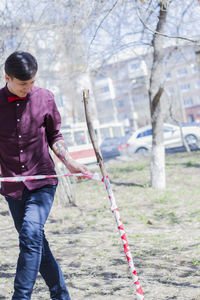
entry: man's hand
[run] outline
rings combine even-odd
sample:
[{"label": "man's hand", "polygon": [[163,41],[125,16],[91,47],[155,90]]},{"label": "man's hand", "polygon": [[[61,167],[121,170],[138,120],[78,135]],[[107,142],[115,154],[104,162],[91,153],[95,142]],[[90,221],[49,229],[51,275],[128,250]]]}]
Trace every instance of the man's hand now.
[{"label": "man's hand", "polygon": [[[72,173],[80,173],[87,174],[89,172],[88,168],[84,165],[80,164],[76,161],[72,159],[69,159],[66,166],[67,166],[68,170]],[[78,179],[82,179],[86,178],[84,176],[80,176],[79,178],[78,176]]]},{"label": "man's hand", "polygon": [[[76,161],[71,158],[67,148],[67,146],[64,140],[60,140],[56,142],[55,142],[52,147],[53,152],[55,153],[57,157],[61,160],[71,173],[82,173],[86,174],[90,172],[89,171],[85,165],[80,164]],[[81,176],[77,178],[79,179],[83,179],[86,177]]]}]

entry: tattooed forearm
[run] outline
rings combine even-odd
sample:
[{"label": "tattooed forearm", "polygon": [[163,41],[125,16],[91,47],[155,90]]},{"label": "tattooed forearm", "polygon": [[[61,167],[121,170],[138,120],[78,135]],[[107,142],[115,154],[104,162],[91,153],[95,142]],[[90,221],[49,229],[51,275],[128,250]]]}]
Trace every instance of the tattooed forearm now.
[{"label": "tattooed forearm", "polygon": [[[71,173],[87,173],[88,171],[87,167],[83,165],[79,164],[79,163],[72,159],[68,151],[67,146],[64,140],[59,140],[53,144],[52,149],[58,158],[61,160]],[[78,179],[82,179],[81,175]]]},{"label": "tattooed forearm", "polygon": [[67,166],[68,163],[71,158],[67,148],[67,146],[64,140],[60,140],[56,142],[55,142],[52,147],[53,150],[57,157]]}]

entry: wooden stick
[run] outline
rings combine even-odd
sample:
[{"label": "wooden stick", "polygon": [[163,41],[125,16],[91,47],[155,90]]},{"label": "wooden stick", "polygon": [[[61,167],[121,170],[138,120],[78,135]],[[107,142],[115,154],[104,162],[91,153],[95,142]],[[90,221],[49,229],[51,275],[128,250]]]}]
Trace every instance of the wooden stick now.
[{"label": "wooden stick", "polygon": [[99,165],[103,178],[106,178],[107,174],[102,156],[100,152],[98,144],[97,137],[94,131],[94,129],[92,123],[92,119],[90,110],[90,106],[88,104],[89,94],[89,90],[83,90],[83,98],[85,113],[86,120],[89,133],[91,140],[95,153],[97,160],[97,162]]},{"label": "wooden stick", "polygon": [[117,226],[121,239],[124,250],[129,267],[130,271],[132,275],[133,282],[136,288],[136,292],[137,300],[144,300],[143,290],[142,289],[139,283],[138,277],[137,274],[129,247],[124,228],[121,217],[120,216],[119,210],[116,203],[114,195],[104,164],[103,159],[100,153],[97,140],[92,124],[91,118],[91,114],[89,109],[89,105],[88,101],[89,97],[89,91],[84,89],[83,93],[83,97],[85,112],[86,120],[91,140],[91,141],[93,145],[97,160],[98,163],[103,177],[103,179],[111,205],[111,210],[114,215],[117,225]]}]

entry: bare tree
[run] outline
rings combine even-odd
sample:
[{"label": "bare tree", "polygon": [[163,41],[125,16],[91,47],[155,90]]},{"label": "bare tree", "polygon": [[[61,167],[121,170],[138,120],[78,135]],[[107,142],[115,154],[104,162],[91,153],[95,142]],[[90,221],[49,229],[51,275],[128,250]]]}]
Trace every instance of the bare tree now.
[{"label": "bare tree", "polygon": [[[161,97],[162,95],[164,86],[162,80],[162,64],[164,56],[162,51],[163,47],[163,37],[169,37],[177,39],[186,40],[190,42],[197,42],[197,41],[188,37],[179,35],[180,36],[171,36],[165,33],[165,29],[167,21],[167,16],[168,8],[171,3],[176,1],[163,1],[159,0],[158,3],[158,10],[157,23],[156,28],[152,30],[142,21],[143,25],[152,32],[153,36],[152,43],[153,55],[153,59],[151,72],[150,79],[149,92],[149,96],[151,111],[152,133],[152,146],[151,169],[151,185],[156,188],[162,189],[165,188],[166,183],[165,176],[165,157],[163,141],[163,128],[162,105]],[[181,21],[191,5],[195,1],[191,1],[182,13],[179,23],[177,27],[177,34],[179,32]],[[187,144],[186,147],[187,150]]]},{"label": "bare tree", "polygon": [[[152,53],[152,62],[149,74],[149,97],[151,118],[153,135],[151,165],[151,185],[156,188],[162,189],[166,186],[165,173],[165,154],[163,142],[163,122],[162,107],[163,105],[162,96],[165,86],[163,70],[163,59],[165,58],[164,47],[170,46],[174,46],[179,49],[183,46],[189,43],[195,44],[199,43],[199,37],[197,36],[199,23],[196,11],[198,4],[197,0],[190,1],[170,0],[144,0],[128,1],[129,0],[120,2],[120,5],[116,5],[110,14],[104,15],[108,18],[101,19],[105,22],[100,22],[97,27],[99,34],[96,30],[92,39],[93,47],[90,46],[91,53],[95,47],[100,50],[102,49],[97,47],[98,41],[98,37],[108,33],[108,42],[104,48],[104,52],[102,63],[106,63],[124,48],[137,52],[138,48],[138,55],[142,54],[141,48]],[[136,12],[140,21],[136,18]],[[102,57],[101,51],[99,52]]]}]

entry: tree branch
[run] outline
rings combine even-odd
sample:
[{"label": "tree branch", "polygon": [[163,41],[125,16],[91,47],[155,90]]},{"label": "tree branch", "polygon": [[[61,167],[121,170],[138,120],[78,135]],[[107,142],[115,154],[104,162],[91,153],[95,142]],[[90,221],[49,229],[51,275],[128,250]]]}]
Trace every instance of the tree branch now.
[{"label": "tree branch", "polygon": [[90,49],[92,44],[93,44],[94,41],[96,37],[98,32],[102,25],[105,20],[114,9],[116,6],[119,0],[116,0],[116,1],[112,7],[111,7],[107,13],[103,18],[99,24],[96,29],[93,37],[91,41],[89,46],[88,51],[88,53]]},{"label": "tree branch", "polygon": [[182,22],[183,22],[183,19],[185,15],[188,11],[188,10],[193,4],[195,0],[192,0],[194,1],[190,1],[192,2],[188,4],[184,10],[179,21],[179,23],[177,27],[177,34],[179,34],[179,30]]},{"label": "tree branch", "polygon": [[156,34],[160,35],[164,37],[175,39],[179,39],[184,40],[200,45],[200,41],[198,40],[191,39],[186,37],[178,36],[171,36],[167,34],[162,33],[158,31],[151,29],[145,22],[142,18],[137,2],[137,0],[136,1],[136,12],[139,19],[143,25],[146,29],[154,34]]}]

